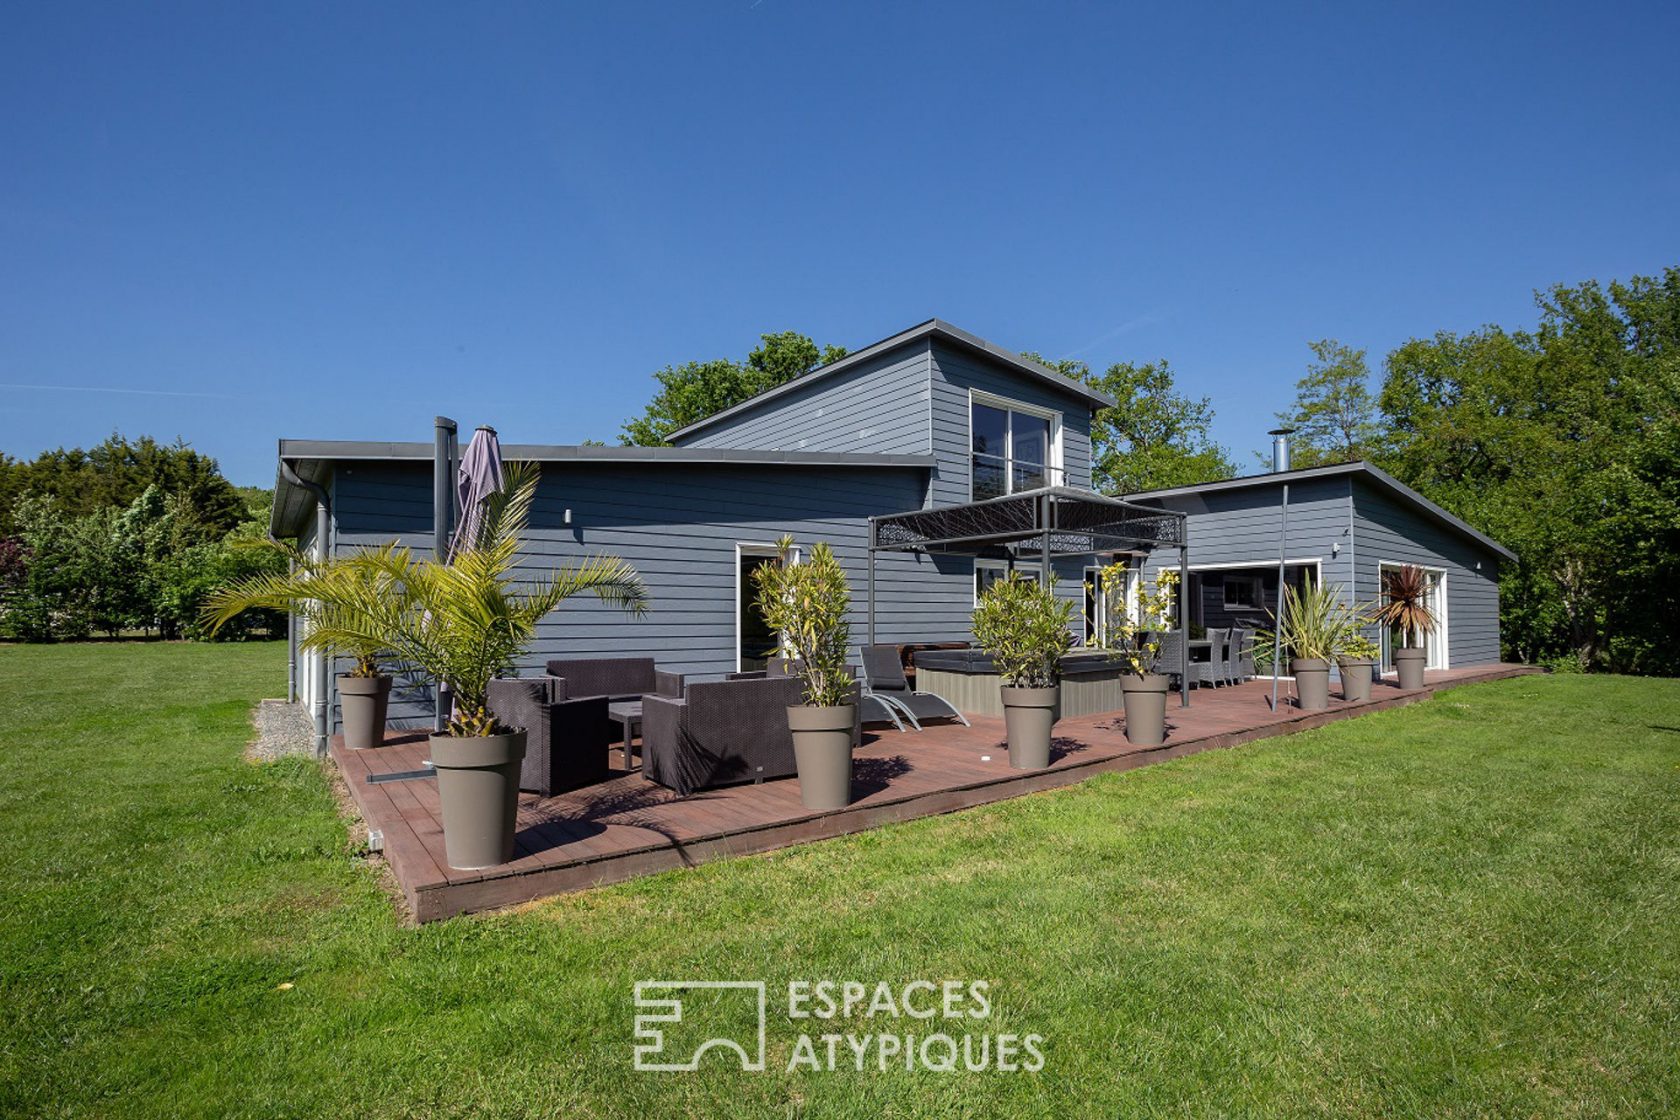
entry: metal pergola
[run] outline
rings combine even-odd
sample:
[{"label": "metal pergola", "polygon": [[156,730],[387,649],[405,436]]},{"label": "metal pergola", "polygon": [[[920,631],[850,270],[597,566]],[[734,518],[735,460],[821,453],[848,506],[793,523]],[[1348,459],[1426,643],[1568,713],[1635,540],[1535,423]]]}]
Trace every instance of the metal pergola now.
[{"label": "metal pergola", "polygon": [[[1178,605],[1180,631],[1188,638],[1188,544],[1185,514],[1147,506],[1071,487],[1047,487],[965,504],[871,517],[869,523],[867,602],[867,636],[872,646],[876,639],[876,557],[879,552],[922,552],[998,558],[1012,561],[1038,559],[1047,579],[1052,559],[1168,547],[1178,548],[1180,577]],[[1181,706],[1188,707],[1188,642],[1181,672]]]}]

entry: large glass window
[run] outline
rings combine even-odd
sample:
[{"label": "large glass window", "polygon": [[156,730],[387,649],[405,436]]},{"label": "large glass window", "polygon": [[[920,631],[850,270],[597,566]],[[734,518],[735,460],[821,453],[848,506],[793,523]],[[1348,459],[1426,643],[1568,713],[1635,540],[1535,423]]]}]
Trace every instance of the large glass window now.
[{"label": "large glass window", "polygon": [[[1011,569],[1010,565],[1004,561],[976,560],[974,566],[975,582],[974,593],[977,606],[982,595],[994,584],[1006,578]],[[1040,564],[1016,563],[1012,569],[1017,575],[1042,582],[1042,569]]]},{"label": "large glass window", "polygon": [[1048,416],[978,401],[973,402],[971,415],[972,500],[998,497],[1013,492],[1040,488],[1054,483],[1054,423]]},{"label": "large glass window", "polygon": [[1008,492],[1008,448],[1009,412],[975,402],[972,412],[973,500],[979,500],[1000,496]]}]

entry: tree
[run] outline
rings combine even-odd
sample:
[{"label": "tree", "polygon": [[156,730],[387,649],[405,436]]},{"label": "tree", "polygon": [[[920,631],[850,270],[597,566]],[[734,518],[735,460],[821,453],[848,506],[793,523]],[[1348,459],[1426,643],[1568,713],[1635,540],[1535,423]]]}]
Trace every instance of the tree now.
[{"label": "tree", "polygon": [[1680,621],[1680,267],[1657,278],[1637,277],[1625,284],[1558,286],[1536,296],[1542,318],[1533,333],[1489,327],[1463,336],[1446,333],[1405,344],[1389,356],[1380,402],[1390,426],[1385,464],[1396,476],[1510,546],[1520,558],[1501,572],[1502,627],[1509,652],[1519,657],[1625,672],[1680,673],[1680,655],[1671,638]]},{"label": "tree", "polygon": [[1382,430],[1377,399],[1370,389],[1370,374],[1364,350],[1352,348],[1331,338],[1308,343],[1316,360],[1308,364],[1306,376],[1296,383],[1296,401],[1289,411],[1275,414],[1281,426],[1295,428],[1291,446],[1292,466],[1307,467],[1377,458],[1380,447]]},{"label": "tree", "polygon": [[1209,436],[1214,413],[1208,398],[1190,399],[1177,393],[1167,360],[1143,364],[1115,363],[1098,376],[1083,362],[1066,359],[1053,362],[1028,351],[1026,357],[1115,398],[1118,404],[1096,411],[1091,427],[1093,489],[1115,495],[1231,478],[1237,473],[1235,464]]},{"label": "tree", "polygon": [[64,516],[74,519],[104,509],[126,507],[153,485],[166,495],[185,494],[202,519],[221,533],[231,531],[245,516],[246,506],[233,486],[221,474],[216,460],[194,451],[182,441],[167,446],[148,436],[133,442],[116,433],[90,450],[61,448],[44,452],[29,464],[10,460],[0,462],[0,499],[12,498],[0,510],[0,533],[10,532],[9,516],[18,495],[31,493],[53,499]]},{"label": "tree", "polygon": [[671,433],[847,355],[846,348],[835,346],[818,347],[809,337],[794,331],[760,335],[761,342],[742,363],[722,358],[667,367],[653,374],[660,387],[642,415],[626,422],[619,440],[624,445],[658,446],[667,444]]}]

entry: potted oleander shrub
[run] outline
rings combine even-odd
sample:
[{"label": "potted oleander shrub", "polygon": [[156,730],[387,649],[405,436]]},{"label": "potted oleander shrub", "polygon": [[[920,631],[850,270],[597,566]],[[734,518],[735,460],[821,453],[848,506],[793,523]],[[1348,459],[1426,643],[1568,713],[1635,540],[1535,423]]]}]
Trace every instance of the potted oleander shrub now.
[{"label": "potted oleander shrub", "polygon": [[1419,689],[1423,687],[1426,651],[1421,642],[1423,637],[1434,632],[1437,620],[1427,604],[1430,588],[1428,574],[1421,568],[1410,564],[1384,571],[1382,579],[1382,601],[1374,616],[1375,620],[1397,632],[1403,644],[1392,653],[1400,688]]},{"label": "potted oleander shrub", "polygon": [[780,563],[760,565],[753,574],[757,590],[757,606],[770,629],[779,635],[782,653],[802,682],[802,705],[787,707],[787,718],[793,741],[802,805],[812,809],[839,809],[850,803],[856,706],[853,697],[855,682],[847,666],[849,589],[843,569],[826,541],[817,543],[803,562],[793,563],[791,536],[779,541]]},{"label": "potted oleander shrub", "polygon": [[993,661],[999,675],[1011,767],[1033,770],[1049,766],[1052,729],[1057,719],[1062,659],[1074,642],[1070,627],[1073,602],[1057,598],[1051,589],[1013,572],[988,587],[973,615],[972,628],[976,640]]},{"label": "potted oleander shrub", "polygon": [[392,618],[384,636],[399,659],[449,687],[454,703],[445,731],[429,737],[441,805],[447,862],[455,869],[491,867],[512,858],[520,769],[526,750],[526,729],[502,724],[488,705],[489,681],[512,671],[544,618],[569,598],[586,591],[637,616],[645,612],[649,598],[642,580],[628,562],[604,555],[541,577],[515,570],[520,541],[536,492],[539,474],[521,463],[507,470],[506,489],[487,500],[476,539],[457,549],[451,560],[415,559],[407,549],[391,549],[365,559],[405,589],[403,609]]},{"label": "potted oleander shrub", "polygon": [[1370,699],[1374,672],[1380,656],[1380,646],[1361,631],[1355,629],[1345,636],[1338,651],[1337,662],[1344,700],[1351,701],[1366,701]]},{"label": "potted oleander shrub", "polygon": [[1126,567],[1122,562],[1105,566],[1099,575],[1109,615],[1100,644],[1124,669],[1120,677],[1126,738],[1135,745],[1156,746],[1164,742],[1166,705],[1171,678],[1158,672],[1162,634],[1172,628],[1172,612],[1179,576],[1176,571],[1162,568],[1150,588],[1138,587],[1136,612],[1129,611],[1125,596]]},{"label": "potted oleander shrub", "polygon": [[[1349,634],[1357,629],[1360,619],[1358,610],[1344,600],[1341,585],[1309,583],[1303,590],[1286,585],[1283,589],[1281,643],[1290,657],[1291,674],[1294,678],[1298,706],[1305,711],[1327,709],[1329,698],[1329,673],[1331,662],[1338,654]],[[1257,635],[1257,641],[1270,645],[1275,639],[1272,631]]]},{"label": "potted oleander shrub", "polygon": [[247,609],[264,608],[294,612],[300,628],[299,649],[353,661],[351,671],[336,677],[345,747],[355,750],[379,746],[384,740],[393,677],[383,669],[390,656],[384,630],[389,620],[402,612],[407,590],[394,582],[381,561],[388,558],[394,546],[355,552],[343,557],[319,560],[287,544],[267,542],[262,546],[277,549],[288,559],[288,572],[256,576],[213,593],[206,601],[202,619],[212,636]]}]

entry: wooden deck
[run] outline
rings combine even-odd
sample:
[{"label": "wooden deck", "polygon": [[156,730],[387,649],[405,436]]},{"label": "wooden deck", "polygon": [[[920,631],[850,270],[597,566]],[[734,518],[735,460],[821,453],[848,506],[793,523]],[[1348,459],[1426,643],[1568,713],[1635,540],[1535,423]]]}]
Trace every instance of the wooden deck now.
[{"label": "wooden deck", "polygon": [[418,921],[430,921],[732,856],[761,852],[924,816],[949,812],[1078,782],[1091,776],[1302,730],[1369,712],[1410,704],[1448,687],[1537,671],[1527,666],[1497,665],[1428,674],[1425,690],[1403,691],[1390,682],[1376,684],[1371,702],[1352,706],[1334,698],[1326,712],[1269,709],[1270,682],[1254,681],[1237,687],[1193,691],[1190,709],[1168,706],[1168,741],[1158,748],[1138,748],[1125,741],[1118,713],[1065,719],[1057,724],[1052,764],[1046,771],[1020,771],[1009,768],[1001,718],[975,717],[973,727],[936,725],[919,732],[869,731],[855,758],[854,803],[841,811],[814,812],[801,807],[796,778],[702,792],[683,799],[635,773],[620,772],[602,784],[549,799],[521,794],[515,860],[489,870],[461,871],[446,866],[436,785],[431,779],[369,784],[370,775],[420,769],[429,755],[425,735],[394,733],[383,747],[351,752],[336,737],[330,750],[368,827],[383,834],[385,857]]}]

